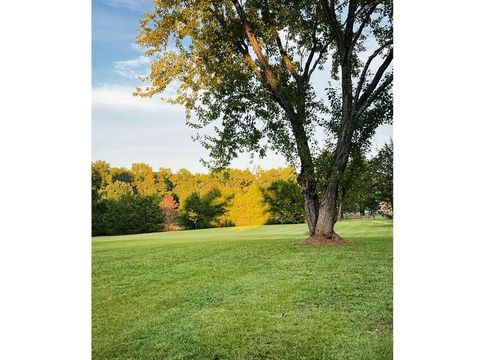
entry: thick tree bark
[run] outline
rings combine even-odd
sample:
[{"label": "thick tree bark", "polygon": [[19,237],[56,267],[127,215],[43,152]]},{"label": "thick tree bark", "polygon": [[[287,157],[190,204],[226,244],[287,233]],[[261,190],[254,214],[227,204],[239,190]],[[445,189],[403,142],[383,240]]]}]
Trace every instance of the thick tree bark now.
[{"label": "thick tree bark", "polygon": [[318,207],[319,201],[317,191],[317,186],[315,181],[304,180],[300,175],[297,181],[301,187],[304,203],[304,207],[305,215],[309,231],[309,236],[313,236],[315,234],[315,230],[318,214]]},{"label": "thick tree bark", "polygon": [[354,120],[352,82],[351,78],[352,68],[351,58],[349,53],[346,51],[342,53],[342,63],[341,61],[342,75],[341,79],[342,85],[342,128],[340,132],[334,158],[328,179],[322,193],[320,201],[317,222],[315,228],[315,234],[311,236],[310,241],[336,241],[342,239],[334,232],[334,226],[337,219],[337,203],[340,178],[343,174],[345,170],[352,145],[352,140],[354,129]]},{"label": "thick tree bark", "polygon": [[338,189],[338,183],[335,181],[330,181],[322,193],[320,204],[318,217],[315,229],[315,233],[311,240],[326,241],[332,240],[333,241],[341,239],[334,231],[334,225],[336,221],[336,204]]},{"label": "thick tree bark", "polygon": [[323,190],[320,201],[318,216],[315,228],[315,233],[311,240],[320,241],[336,241],[341,239],[334,231],[334,226],[337,219],[337,206],[336,208],[340,180],[340,176],[344,173],[352,143],[353,127],[353,119],[349,118],[345,123],[341,136],[338,141],[334,163],[332,165],[332,170],[326,185]]},{"label": "thick tree bark", "polygon": [[304,206],[305,214],[309,230],[309,235],[311,236],[315,233],[315,229],[318,216],[319,202],[317,190],[317,180],[314,166],[307,138],[303,124],[302,118],[294,117],[291,121],[293,131],[296,141],[297,150],[299,155],[301,166],[301,171],[297,178],[297,181],[301,188],[304,201]]},{"label": "thick tree bark", "polygon": [[[338,240],[341,238],[334,232],[334,226],[337,219],[337,204],[339,184],[339,176],[342,175],[345,169],[348,158],[349,151],[351,147],[351,134],[343,139],[343,141],[338,144],[336,159],[330,176],[326,186],[325,186],[321,196],[317,221],[315,228],[315,232],[312,238],[319,241]],[[338,150],[340,147],[342,150]]]},{"label": "thick tree bark", "polygon": [[296,109],[298,111],[289,113],[289,118],[296,144],[298,155],[300,160],[301,170],[297,178],[297,181],[301,188],[304,202],[304,209],[309,231],[309,236],[315,234],[316,223],[318,218],[319,201],[318,197],[317,178],[305,128],[305,90],[303,81],[297,82],[299,97]]}]

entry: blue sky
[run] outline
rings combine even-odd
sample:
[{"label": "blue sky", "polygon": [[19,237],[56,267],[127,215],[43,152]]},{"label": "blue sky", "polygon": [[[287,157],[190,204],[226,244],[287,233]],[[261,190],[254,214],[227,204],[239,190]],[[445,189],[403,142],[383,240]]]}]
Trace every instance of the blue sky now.
[{"label": "blue sky", "polygon": [[94,0],[92,8],[93,12],[92,25],[93,29],[93,49],[92,53],[93,57],[93,86],[97,86],[112,83],[126,85],[135,85],[137,82],[132,79],[129,79],[116,72],[114,66],[115,62],[136,59],[142,54],[134,45],[138,24],[144,13],[151,10],[152,4],[150,0]]},{"label": "blue sky", "polygon": [[[104,160],[115,166],[130,167],[133,162],[147,162],[156,169],[160,167],[168,167],[174,170],[185,168],[195,172],[203,172],[207,169],[198,161],[207,154],[200,144],[193,141],[190,137],[196,133],[185,124],[185,114],[181,107],[163,103],[156,97],[149,99],[133,97],[132,93],[135,87],[141,85],[138,76],[148,73],[148,61],[135,44],[136,31],[140,20],[145,12],[149,12],[153,6],[151,0],[93,0],[92,38],[92,158]],[[247,156],[241,156],[232,163],[232,167],[243,168],[258,166],[269,168],[287,165],[282,157],[270,153],[265,159],[251,159]],[[374,140],[374,148],[380,147],[391,135],[391,126],[386,126],[379,129]],[[317,75],[314,86],[320,91],[327,79]]]}]

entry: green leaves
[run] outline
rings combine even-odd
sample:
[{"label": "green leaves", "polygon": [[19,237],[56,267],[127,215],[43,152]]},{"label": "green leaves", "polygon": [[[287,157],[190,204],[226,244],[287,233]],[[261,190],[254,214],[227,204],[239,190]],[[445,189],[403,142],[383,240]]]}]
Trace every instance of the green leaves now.
[{"label": "green leaves", "polygon": [[159,206],[158,199],[154,196],[143,196],[132,193],[124,193],[112,198],[103,198],[93,210],[92,219],[92,231],[93,235],[113,235],[143,233],[162,231],[163,226],[164,216]]},{"label": "green leaves", "polygon": [[304,214],[302,194],[300,186],[294,180],[275,180],[266,188],[262,189],[262,193],[265,201],[267,203],[270,214],[269,224],[290,224],[301,223],[305,221]]},{"label": "green leaves", "polygon": [[224,214],[229,203],[229,199],[225,200],[221,200],[221,193],[216,187],[204,195],[194,192],[187,197],[182,210],[180,213],[180,221],[183,226],[188,229],[195,229],[212,227],[217,219]]}]

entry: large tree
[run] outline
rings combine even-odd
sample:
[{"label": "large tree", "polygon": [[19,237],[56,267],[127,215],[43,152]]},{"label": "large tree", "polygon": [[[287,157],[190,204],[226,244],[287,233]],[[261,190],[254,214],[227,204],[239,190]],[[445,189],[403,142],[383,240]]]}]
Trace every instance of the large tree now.
[{"label": "large tree", "polygon": [[[256,152],[264,157],[268,148],[282,154],[298,171],[297,180],[302,190],[305,214],[311,239],[321,241],[339,239],[334,231],[339,183],[344,172],[354,143],[366,141],[378,123],[377,113],[391,107],[389,92],[393,78],[391,67],[393,56],[392,1],[358,0],[277,1],[271,0],[220,0],[216,1],[196,0],[154,0],[154,10],[141,21],[137,42],[152,59],[151,70],[145,80],[149,86],[137,89],[136,95],[149,96],[164,92],[170,85],[176,89],[176,95],[167,100],[186,106],[188,118],[192,126],[203,127],[214,122],[215,135],[206,135],[198,138],[210,152],[210,167],[225,168],[241,151]],[[331,123],[324,119],[336,112],[333,155],[326,174],[319,175],[315,169],[314,158],[319,151],[317,139],[319,127],[331,128]],[[327,72],[339,92],[338,110],[326,106],[322,103],[324,92],[315,90],[313,80],[316,72]],[[193,111],[197,117],[194,122],[190,116]]]}]

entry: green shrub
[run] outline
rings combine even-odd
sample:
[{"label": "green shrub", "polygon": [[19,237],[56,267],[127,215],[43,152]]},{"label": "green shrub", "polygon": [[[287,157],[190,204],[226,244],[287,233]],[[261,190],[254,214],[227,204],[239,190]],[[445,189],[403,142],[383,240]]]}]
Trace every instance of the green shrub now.
[{"label": "green shrub", "polygon": [[92,231],[93,235],[111,235],[130,234],[154,232],[161,231],[163,227],[164,217],[156,196],[142,196],[137,194],[129,193],[116,198],[101,199],[93,209],[92,218]]},{"label": "green shrub", "polygon": [[303,199],[300,186],[294,180],[275,180],[267,187],[262,190],[263,197],[270,213],[270,217],[268,223],[273,224],[288,224],[301,223],[305,222],[303,204]]},{"label": "green shrub", "polygon": [[206,195],[201,195],[196,192],[191,193],[186,199],[183,207],[180,213],[179,220],[182,226],[187,229],[195,229],[208,228],[221,225],[217,222],[219,217],[224,214],[229,201],[228,200],[224,201],[221,200],[221,192],[216,188],[209,191]]}]

